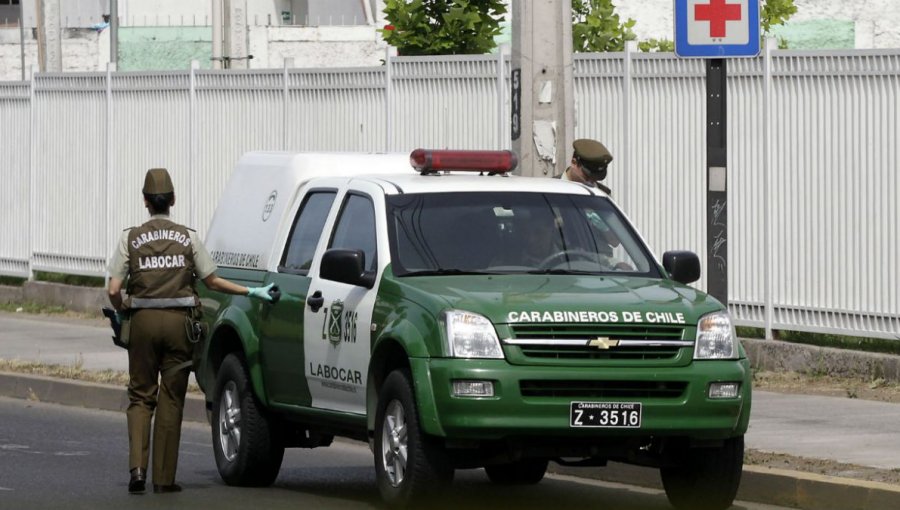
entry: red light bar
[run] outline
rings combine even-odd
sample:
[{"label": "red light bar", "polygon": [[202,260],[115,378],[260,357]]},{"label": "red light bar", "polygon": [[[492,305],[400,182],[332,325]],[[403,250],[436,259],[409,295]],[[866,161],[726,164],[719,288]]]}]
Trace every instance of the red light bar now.
[{"label": "red light bar", "polygon": [[424,174],[442,171],[464,171],[487,172],[491,174],[511,172],[516,167],[518,162],[516,154],[512,151],[464,150],[432,150],[419,148],[410,153],[410,162],[414,169]]}]

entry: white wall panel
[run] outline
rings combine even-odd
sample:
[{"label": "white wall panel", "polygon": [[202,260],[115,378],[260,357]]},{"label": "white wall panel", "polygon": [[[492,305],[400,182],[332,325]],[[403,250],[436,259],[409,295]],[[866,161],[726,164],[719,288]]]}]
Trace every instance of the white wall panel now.
[{"label": "white wall panel", "polygon": [[393,59],[391,71],[392,102],[391,107],[392,128],[390,150],[405,152],[418,148],[500,149],[509,147],[509,140],[498,140],[498,102],[497,85],[498,56],[494,55],[478,56],[412,57]]},{"label": "white wall panel", "polygon": [[0,84],[0,156],[0,219],[0,274],[16,276],[29,276],[30,242],[29,216],[30,206],[30,133],[31,127],[30,82]]},{"label": "white wall panel", "polygon": [[106,95],[105,74],[89,73],[55,73],[35,76],[33,115],[34,129],[31,197],[34,213],[31,220],[32,236],[33,268],[37,270],[90,274],[102,273],[105,267],[106,252],[103,207],[106,199],[103,195],[106,151]]},{"label": "white wall panel", "polygon": [[171,210],[173,220],[188,223],[192,196],[187,192],[190,175],[190,76],[185,73],[117,73],[112,75],[111,98],[110,162],[108,171],[109,207],[109,256],[112,252],[112,245],[120,236],[122,229],[143,223],[149,215],[143,204],[141,189],[146,171],[150,168],[168,168],[176,190],[176,204]]}]

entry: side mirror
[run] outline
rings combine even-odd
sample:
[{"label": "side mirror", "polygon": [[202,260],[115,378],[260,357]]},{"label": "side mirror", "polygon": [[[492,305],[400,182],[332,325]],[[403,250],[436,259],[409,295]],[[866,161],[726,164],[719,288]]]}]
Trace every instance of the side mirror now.
[{"label": "side mirror", "polygon": [[320,271],[321,278],[357,286],[361,286],[370,289],[374,287],[375,279],[374,273],[369,273],[364,270],[365,264],[365,256],[363,250],[331,249],[325,252],[322,259]]},{"label": "side mirror", "polygon": [[699,259],[695,253],[688,251],[669,251],[664,253],[663,258],[663,267],[669,274],[673,280],[683,284],[688,284],[699,280],[701,273],[701,269]]}]

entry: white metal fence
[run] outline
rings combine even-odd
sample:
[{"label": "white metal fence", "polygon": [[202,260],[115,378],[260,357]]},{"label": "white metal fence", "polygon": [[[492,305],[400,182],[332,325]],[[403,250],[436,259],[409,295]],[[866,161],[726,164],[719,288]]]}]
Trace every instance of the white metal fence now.
[{"label": "white metal fence", "polygon": [[[159,165],[171,169],[179,197],[173,217],[204,232],[235,161],[247,150],[342,151],[407,151],[414,147],[501,148],[509,147],[508,60],[501,56],[394,58],[377,68],[141,73],[40,74],[27,83],[0,83],[0,274],[26,276],[35,270],[101,275],[119,230],[145,220],[139,190],[145,169]],[[728,89],[729,141],[729,306],[740,324],[763,326],[768,318],[773,328],[839,332],[889,338],[900,338],[900,208],[897,204],[900,130],[900,51],[796,52],[775,50],[768,57],[730,61]],[[576,135],[602,139],[616,156],[609,181],[617,198],[656,250],[689,249],[705,254],[705,78],[703,62],[656,54],[616,53],[575,57]]]}]

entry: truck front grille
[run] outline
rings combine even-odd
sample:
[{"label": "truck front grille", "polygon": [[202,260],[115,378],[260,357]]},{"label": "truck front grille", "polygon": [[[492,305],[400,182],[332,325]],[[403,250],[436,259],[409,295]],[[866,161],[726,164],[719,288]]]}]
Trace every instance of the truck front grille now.
[{"label": "truck front grille", "polygon": [[[662,361],[675,359],[683,347],[691,346],[693,342],[683,340],[684,328],[680,326],[631,325],[561,324],[517,324],[510,327],[514,337],[505,343],[514,345],[524,358],[534,360],[625,360],[642,361],[653,360]],[[602,347],[590,342],[604,340]]]},{"label": "truck front grille", "polygon": [[677,399],[682,397],[689,383],[676,381],[611,381],[589,380],[523,380],[519,383],[521,395],[527,397],[601,398],[642,399],[648,398],[669,399]]}]

